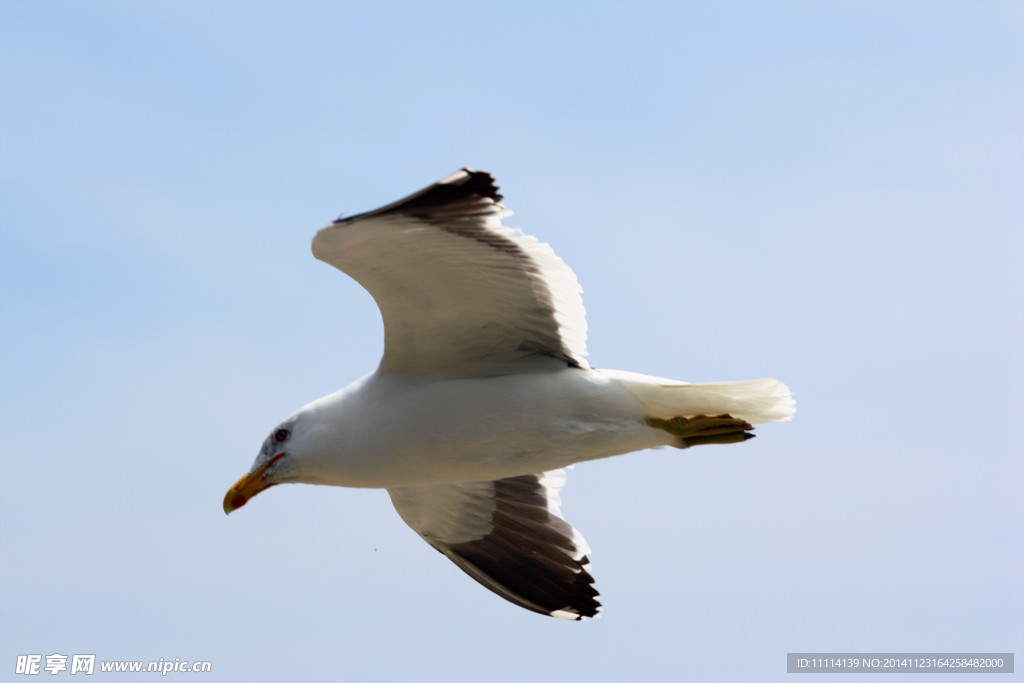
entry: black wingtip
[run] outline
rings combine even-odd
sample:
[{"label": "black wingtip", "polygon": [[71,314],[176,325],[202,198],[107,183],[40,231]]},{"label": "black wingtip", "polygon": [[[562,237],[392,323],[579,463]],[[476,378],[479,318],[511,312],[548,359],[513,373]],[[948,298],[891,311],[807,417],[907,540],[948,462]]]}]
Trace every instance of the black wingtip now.
[{"label": "black wingtip", "polygon": [[463,200],[470,197],[479,197],[498,203],[503,199],[492,175],[485,171],[475,171],[467,167],[446,177],[412,197],[400,208],[404,212],[423,211]]},{"label": "black wingtip", "polygon": [[[493,176],[488,171],[475,171],[469,167],[465,167],[452,176],[460,176],[456,182],[464,190],[467,195],[472,194],[491,199],[497,202],[501,201],[503,198]],[[468,175],[461,177],[463,173]]]},{"label": "black wingtip", "polygon": [[482,205],[491,206],[500,204],[503,197],[500,193],[493,177],[487,171],[475,171],[467,166],[445,177],[433,184],[400,200],[375,210],[348,216],[341,216],[332,223],[336,225],[368,217],[398,213],[420,217],[428,217],[433,211],[469,200],[470,205],[478,202]]}]

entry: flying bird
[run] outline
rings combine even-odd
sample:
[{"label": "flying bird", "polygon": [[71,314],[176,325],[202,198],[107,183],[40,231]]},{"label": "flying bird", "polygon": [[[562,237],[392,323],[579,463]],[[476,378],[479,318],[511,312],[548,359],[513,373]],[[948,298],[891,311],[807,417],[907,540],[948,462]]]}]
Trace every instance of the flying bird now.
[{"label": "flying bird", "polygon": [[587,363],[585,313],[576,276],[548,245],[501,224],[507,212],[492,176],[467,167],[414,194],[376,210],[335,220],[313,238],[312,255],[354,278],[372,295],[381,311],[385,328],[383,357],[377,369],[343,389],[300,408],[270,431],[249,471],[225,494],[224,513],[240,508],[259,492],[283,482],[386,489],[399,516],[421,537],[479,583],[510,602],[540,614],[575,620],[598,616],[601,606],[589,569],[589,549],[582,535],[561,517],[559,492],[568,465],[649,448],[735,443],[751,438],[752,424],[788,420],[795,410],[789,389],[775,378],[699,385],[629,372],[593,369]]}]

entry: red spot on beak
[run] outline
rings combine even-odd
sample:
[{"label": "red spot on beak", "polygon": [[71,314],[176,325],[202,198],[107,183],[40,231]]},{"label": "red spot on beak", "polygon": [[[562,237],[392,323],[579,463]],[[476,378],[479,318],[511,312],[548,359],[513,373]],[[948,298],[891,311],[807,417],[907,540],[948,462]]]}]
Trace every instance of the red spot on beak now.
[{"label": "red spot on beak", "polygon": [[242,477],[226,494],[223,504],[225,515],[245,505],[249,499],[266,489],[274,486],[278,482],[268,482],[268,471],[273,464],[284,457],[285,453],[279,453],[254,471]]}]

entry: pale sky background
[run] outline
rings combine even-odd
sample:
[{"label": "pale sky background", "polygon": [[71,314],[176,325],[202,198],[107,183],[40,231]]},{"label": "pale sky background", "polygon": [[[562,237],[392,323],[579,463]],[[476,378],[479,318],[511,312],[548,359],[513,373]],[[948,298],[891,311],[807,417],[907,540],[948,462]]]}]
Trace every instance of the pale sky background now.
[{"label": "pale sky background", "polygon": [[[0,679],[12,677],[17,654],[95,654],[99,660],[211,660],[210,680],[783,681],[787,652],[1024,652],[1024,4],[1017,2],[551,3],[20,2],[0,1],[0,289],[3,482],[0,507]],[[586,536],[605,611],[599,620],[576,624],[529,614],[484,590],[404,527],[384,492],[281,485],[227,519],[220,502],[279,418],[373,369],[382,350],[380,315],[363,289],[309,254],[314,231],[339,214],[370,210],[466,165],[494,173],[515,216],[505,221],[545,240],[574,268],[586,290],[592,364],[697,381],[779,377],[799,400],[794,422],[761,426],[746,445],[643,452],[575,468],[563,492],[563,513]]]}]

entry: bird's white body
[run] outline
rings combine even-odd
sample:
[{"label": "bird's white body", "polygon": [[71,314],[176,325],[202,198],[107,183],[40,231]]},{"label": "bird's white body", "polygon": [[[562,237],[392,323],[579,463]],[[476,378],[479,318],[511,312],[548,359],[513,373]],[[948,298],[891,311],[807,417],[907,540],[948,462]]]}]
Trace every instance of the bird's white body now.
[{"label": "bird's white body", "polygon": [[[756,386],[759,396],[767,394],[765,385],[784,391],[774,380],[696,385],[626,372],[552,366],[549,372],[478,378],[427,379],[418,375],[374,372],[337,392],[306,405],[282,423],[294,425],[292,438],[303,445],[295,465],[283,472],[281,481],[351,487],[390,488],[470,481],[487,481],[562,468],[577,463],[676,443],[677,436],[644,423],[649,417],[727,413],[754,424],[774,419],[761,408],[740,402],[744,387]],[[687,403],[703,406],[695,412]],[[662,397],[660,409],[653,397]]]},{"label": "bird's white body", "polygon": [[773,379],[713,384],[694,384],[633,373],[591,369],[585,358],[586,320],[575,273],[546,244],[500,224],[507,212],[490,175],[464,169],[413,195],[377,210],[335,221],[316,234],[313,255],[355,278],[377,300],[385,325],[384,355],[377,370],[342,390],[308,404],[280,423],[266,440],[251,469],[225,496],[224,509],[229,513],[269,486],[286,482],[387,489],[398,513],[418,534],[481,584],[515,604],[543,614],[575,619],[597,616],[601,606],[588,571],[587,542],[560,516],[558,491],[568,465],[654,447],[730,443],[751,438],[752,424],[790,419],[794,404],[785,385]]},{"label": "bird's white body", "polygon": [[374,373],[334,394],[325,397],[299,410],[294,417],[300,429],[311,431],[307,438],[296,432],[310,452],[287,480],[340,486],[389,488],[469,481],[486,481],[556,469],[581,461],[602,458],[671,443],[672,435],[644,425],[645,412],[642,403],[614,377],[598,371],[562,367],[551,372],[480,378],[462,378],[425,381],[416,376]]}]

